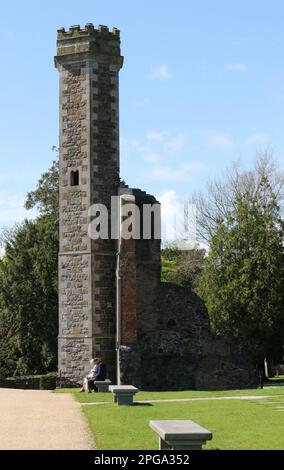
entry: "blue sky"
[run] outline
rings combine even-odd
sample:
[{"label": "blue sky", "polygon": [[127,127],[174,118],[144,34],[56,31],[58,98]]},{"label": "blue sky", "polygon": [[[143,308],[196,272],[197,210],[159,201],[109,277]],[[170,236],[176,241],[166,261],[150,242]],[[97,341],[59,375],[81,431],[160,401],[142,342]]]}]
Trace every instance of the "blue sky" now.
[{"label": "blue sky", "polygon": [[51,147],[58,144],[58,72],[54,69],[53,60],[56,50],[56,30],[60,27],[91,22],[121,29],[122,47],[125,63],[121,75],[120,103],[121,117],[121,175],[131,186],[140,187],[163,199],[169,194],[180,200],[186,200],[193,191],[204,188],[209,177],[220,175],[232,161],[240,158],[245,166],[251,165],[257,153],[269,147],[284,168],[284,137],[283,128],[284,106],[284,31],[283,27],[284,5],[283,0],[230,0],[178,0],[174,1],[160,0],[131,1],[127,0],[79,0],[19,1],[1,2],[0,37],[1,70],[0,77],[0,135],[1,139],[0,210],[0,226],[10,225],[26,216],[22,206],[25,194],[34,188],[41,173],[49,167],[54,157]]}]

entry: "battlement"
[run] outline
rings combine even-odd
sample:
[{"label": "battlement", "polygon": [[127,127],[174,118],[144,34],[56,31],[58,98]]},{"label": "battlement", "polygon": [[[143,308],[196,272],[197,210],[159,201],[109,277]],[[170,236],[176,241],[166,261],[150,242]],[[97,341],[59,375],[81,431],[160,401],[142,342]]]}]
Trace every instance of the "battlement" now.
[{"label": "battlement", "polygon": [[83,29],[78,25],[73,25],[67,30],[64,28],[60,28],[57,32],[57,55],[55,59],[55,65],[57,66],[60,60],[60,59],[80,54],[94,54],[97,58],[101,57],[102,60],[107,60],[122,67],[123,61],[120,51],[120,31],[116,28],[114,28],[110,31],[108,27],[100,24],[96,29],[92,23],[87,23]]},{"label": "battlement", "polygon": [[67,31],[63,28],[58,29],[57,34],[58,32],[58,40],[77,38],[89,36],[96,36],[99,34],[105,34],[120,38],[120,30],[114,28],[110,31],[108,27],[104,25],[100,25],[96,28],[92,23],[86,23],[85,28],[81,28],[80,25],[74,25],[70,27]]}]

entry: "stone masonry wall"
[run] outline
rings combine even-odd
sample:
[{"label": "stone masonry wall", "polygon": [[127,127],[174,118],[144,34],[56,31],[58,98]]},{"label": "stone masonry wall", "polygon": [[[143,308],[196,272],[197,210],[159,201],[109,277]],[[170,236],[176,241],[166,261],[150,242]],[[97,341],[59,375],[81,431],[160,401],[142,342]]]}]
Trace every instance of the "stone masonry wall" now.
[{"label": "stone masonry wall", "polygon": [[253,388],[257,387],[257,378],[250,358],[239,346],[233,345],[221,338],[215,338],[211,333],[209,320],[207,311],[201,299],[189,289],[166,283],[161,283],[159,289],[159,294],[153,308],[152,317],[153,321],[148,321],[148,316],[141,311],[139,322],[140,328],[138,332],[140,340],[138,344],[132,346],[134,351],[136,347],[136,355],[132,355],[131,371],[135,371],[139,367],[140,374],[135,373],[134,378],[143,390],[221,390],[230,389]]},{"label": "stone masonry wall", "polygon": [[[79,382],[89,369],[89,360],[95,356],[103,356],[109,365],[109,377],[115,381],[115,244],[111,241],[91,241],[88,232],[88,227],[91,220],[89,209],[92,204],[104,204],[110,209],[111,196],[116,194],[119,178],[119,141],[118,74],[122,64],[119,33],[115,28],[111,33],[104,25],[96,29],[89,23],[83,30],[78,26],[71,27],[69,31],[62,29],[58,31],[58,54],[54,61],[60,73],[60,242],[59,265],[59,372],[62,377]],[[72,186],[72,170],[79,173],[79,184]]]},{"label": "stone masonry wall", "polygon": [[[92,203],[105,204],[110,214],[111,206],[111,196],[116,196],[119,183],[119,82],[118,74],[121,64],[109,58],[106,60],[101,58],[93,69],[92,82],[92,144],[91,148],[92,172]],[[93,276],[92,287],[94,308],[93,321],[94,355],[103,357],[108,366],[108,376],[114,383],[116,379],[116,357],[115,346],[116,324],[116,304],[115,281],[116,257],[116,240],[102,240],[92,241],[92,251],[93,255],[92,268]]]},{"label": "stone masonry wall", "polygon": [[[91,290],[91,246],[88,234],[88,210],[91,193],[90,180],[91,168],[88,145],[89,125],[88,109],[89,105],[89,74],[90,64],[79,57],[60,65],[60,120],[61,124],[60,141],[60,243],[59,266],[59,371],[62,376],[76,380],[83,375],[93,354],[92,337],[92,317]],[[71,170],[79,170],[79,186],[70,187]]]}]

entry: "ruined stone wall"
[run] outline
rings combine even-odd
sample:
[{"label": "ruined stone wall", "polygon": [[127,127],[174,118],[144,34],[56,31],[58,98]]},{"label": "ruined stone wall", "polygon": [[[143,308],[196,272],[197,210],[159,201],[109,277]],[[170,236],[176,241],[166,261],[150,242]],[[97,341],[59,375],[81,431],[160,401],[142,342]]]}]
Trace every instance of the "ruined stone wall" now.
[{"label": "ruined stone wall", "polygon": [[[250,358],[240,347],[233,345],[221,338],[214,337],[211,332],[208,313],[201,299],[190,290],[173,284],[160,282],[161,267],[160,250],[160,241],[153,237],[148,240],[130,240],[122,242],[120,266],[121,286],[121,331],[120,361],[121,383],[126,384],[133,384],[144,390],[214,390],[248,388],[257,386],[257,379]],[[144,204],[156,204],[156,200],[142,191],[128,188],[140,210],[140,218]],[[144,222],[141,217],[141,230]]]},{"label": "ruined stone wall", "polygon": [[223,338],[216,338],[212,334],[207,310],[202,300],[189,289],[165,283],[160,286],[160,320],[162,328],[160,334],[160,344],[161,354],[167,356],[167,353],[174,353],[174,357],[170,361],[169,369],[167,374],[169,382],[174,383],[177,379],[180,389],[187,389],[190,382],[193,389],[206,390],[218,390],[246,388],[255,388],[257,380],[252,362],[248,355],[242,348],[227,341]]},{"label": "ruined stone wall", "polygon": [[[189,289],[166,283],[161,283],[156,302],[152,306],[152,316],[154,323],[148,321],[148,314],[144,315],[142,310],[139,322],[140,327],[138,331],[139,343],[135,348],[139,349],[140,355],[136,354],[140,374],[138,379],[140,387],[144,390],[217,390],[251,388],[255,388],[257,384],[257,378],[250,358],[239,346],[233,345],[221,338],[217,338],[212,335],[207,311],[201,299]],[[131,369],[135,369],[133,363]]]}]

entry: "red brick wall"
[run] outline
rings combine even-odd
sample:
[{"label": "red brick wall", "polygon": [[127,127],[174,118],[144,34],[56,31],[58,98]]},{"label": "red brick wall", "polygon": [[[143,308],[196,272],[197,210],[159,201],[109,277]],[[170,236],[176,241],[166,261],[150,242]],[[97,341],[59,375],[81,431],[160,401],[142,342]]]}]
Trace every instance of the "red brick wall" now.
[{"label": "red brick wall", "polygon": [[135,240],[122,240],[121,275],[121,343],[135,343],[137,340],[137,295],[136,272]]}]

